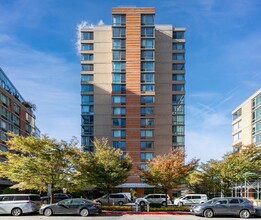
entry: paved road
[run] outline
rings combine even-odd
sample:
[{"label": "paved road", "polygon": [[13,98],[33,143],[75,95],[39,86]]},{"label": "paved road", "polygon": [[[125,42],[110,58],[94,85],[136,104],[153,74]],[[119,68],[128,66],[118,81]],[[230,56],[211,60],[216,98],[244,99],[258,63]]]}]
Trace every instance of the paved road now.
[{"label": "paved road", "polygon": [[[0,218],[2,220],[84,220],[82,219],[91,220],[205,220],[206,218],[196,216],[184,215],[133,215],[113,216],[93,216],[89,217],[71,216],[54,216],[48,217],[37,215],[29,215],[16,217],[10,216],[5,215],[5,216],[1,215]],[[223,217],[214,217],[213,220],[239,220],[239,218]],[[258,218],[249,218],[252,219],[256,219],[258,220]]]}]

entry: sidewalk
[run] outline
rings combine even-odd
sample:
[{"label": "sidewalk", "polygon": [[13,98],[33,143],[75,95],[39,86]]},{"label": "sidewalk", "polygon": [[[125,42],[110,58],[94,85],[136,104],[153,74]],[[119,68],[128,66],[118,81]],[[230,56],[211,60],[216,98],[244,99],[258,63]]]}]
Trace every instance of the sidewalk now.
[{"label": "sidewalk", "polygon": [[160,211],[147,212],[143,212],[127,211],[104,211],[103,210],[102,215],[111,216],[120,215],[118,216],[125,215],[165,215],[163,214],[170,215],[191,215],[191,213],[189,212],[172,211],[164,211],[158,212]]}]

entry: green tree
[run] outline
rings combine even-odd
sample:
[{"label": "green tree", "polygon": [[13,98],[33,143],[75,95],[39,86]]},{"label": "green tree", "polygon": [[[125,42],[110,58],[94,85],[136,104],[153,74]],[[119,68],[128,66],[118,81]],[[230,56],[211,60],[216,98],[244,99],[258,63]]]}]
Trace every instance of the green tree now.
[{"label": "green tree", "polygon": [[[164,155],[159,155],[153,158],[152,160],[148,161],[147,165],[148,169],[141,169],[141,176],[145,182],[149,184],[154,185],[160,188],[167,194],[168,190],[171,190],[176,187],[183,183],[184,183],[186,177],[193,171],[194,171],[198,164],[198,159],[193,159],[185,164],[185,154],[183,150],[175,149],[169,153]],[[167,196],[165,205],[167,206]]]},{"label": "green tree", "polygon": [[[36,190],[40,192],[46,192],[47,190],[48,184],[51,184],[53,190],[60,190],[64,189],[73,190],[77,189],[77,184],[74,183],[72,179],[74,175],[74,165],[72,162],[74,158],[78,155],[79,151],[76,146],[77,142],[75,138],[69,143],[62,141],[59,142],[46,136],[40,138],[29,136],[25,137],[9,133],[10,139],[6,143],[8,147],[8,152],[0,152],[0,154],[5,158],[4,162],[0,163],[0,176],[5,177],[16,183],[12,188],[17,188],[20,190]],[[51,202],[53,202],[53,193],[51,196]]]},{"label": "green tree", "polygon": [[[90,184],[94,187],[98,189],[106,191],[110,195],[112,188],[120,184],[124,183],[127,179],[132,166],[132,162],[128,154],[124,155],[122,151],[113,147],[109,146],[107,138],[102,138],[101,140],[97,139],[94,140],[94,152],[83,152],[78,159],[78,164],[76,168],[78,177],[82,181],[81,185],[85,185]],[[109,197],[108,200],[109,203]]]}]

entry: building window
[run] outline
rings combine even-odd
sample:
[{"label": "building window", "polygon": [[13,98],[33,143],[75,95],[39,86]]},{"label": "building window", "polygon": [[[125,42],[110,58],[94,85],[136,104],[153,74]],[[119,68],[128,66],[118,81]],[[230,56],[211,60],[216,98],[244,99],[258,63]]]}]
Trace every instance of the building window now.
[{"label": "building window", "polygon": [[82,43],[81,46],[81,50],[93,50],[93,43]]},{"label": "building window", "polygon": [[154,73],[145,73],[141,74],[141,82],[148,83],[154,83]]},{"label": "building window", "polygon": [[238,123],[233,124],[232,129],[234,131],[240,128],[241,126],[241,120],[237,122]]},{"label": "building window", "polygon": [[255,106],[258,107],[261,105],[261,94],[259,94],[255,99],[255,103],[256,101]]},{"label": "building window", "polygon": [[141,115],[154,114],[154,107],[141,107]]},{"label": "building window", "polygon": [[81,39],[84,40],[93,40],[93,32],[81,32]]},{"label": "building window", "polygon": [[153,72],[154,70],[154,62],[141,62],[141,71]]},{"label": "building window", "polygon": [[5,108],[1,106],[0,105],[1,115],[2,117],[7,120],[10,120],[10,112]]},{"label": "building window", "polygon": [[259,120],[261,117],[261,108],[257,108],[255,112],[256,120]]},{"label": "building window", "polygon": [[175,81],[184,81],[185,79],[185,75],[183,74],[172,74],[172,80]]},{"label": "building window", "polygon": [[82,126],[82,135],[93,135],[94,130],[93,126]]},{"label": "building window", "polygon": [[126,40],[124,39],[113,39],[113,49],[121,49],[126,47]]},{"label": "building window", "polygon": [[126,126],[126,119],[120,118],[115,118],[111,119],[113,120],[113,126]]},{"label": "building window", "polygon": [[184,104],[184,95],[172,95],[172,103],[175,104]]},{"label": "building window", "polygon": [[113,130],[113,137],[117,137],[124,138],[126,137],[126,130]]},{"label": "building window", "polygon": [[[141,163],[140,166],[140,168],[144,170],[148,170],[148,165],[145,163]],[[152,191],[152,193],[153,193],[153,192]]]},{"label": "building window", "polygon": [[126,23],[126,16],[124,15],[120,15],[116,14],[118,15],[112,15],[112,25],[114,26],[118,26],[125,25]]},{"label": "building window", "polygon": [[141,87],[141,91],[144,92],[154,92],[154,87],[156,87],[152,84],[142,84]]},{"label": "building window", "polygon": [[152,50],[142,50],[141,53],[141,59],[144,60],[154,60],[154,51]]},{"label": "building window", "polygon": [[141,103],[143,104],[150,103],[154,103],[155,101],[155,100],[154,96],[149,95],[147,96],[141,96]]},{"label": "building window", "polygon": [[232,119],[235,120],[239,117],[241,116],[241,108],[239,109],[234,113],[233,112]]},{"label": "building window", "polygon": [[175,124],[184,124],[184,115],[176,115],[172,116],[172,123]]},{"label": "building window", "polygon": [[183,136],[173,136],[172,139],[173,144],[182,145],[186,144],[185,143],[185,137]]},{"label": "building window", "polygon": [[89,104],[94,102],[94,96],[92,95],[83,95],[82,98],[82,104]]},{"label": "building window", "polygon": [[141,30],[141,37],[154,37],[154,28],[152,27],[142,27]]},{"label": "building window", "polygon": [[143,126],[153,126],[154,124],[154,119],[152,118],[141,118],[140,121],[140,125]]},{"label": "building window", "polygon": [[112,143],[114,148],[125,149],[126,149],[126,142],[124,141],[113,141]]},{"label": "building window", "polygon": [[119,72],[126,71],[126,63],[124,62],[112,62],[113,70],[113,72]]},{"label": "building window", "polygon": [[126,92],[126,85],[120,84],[112,84],[112,92]]},{"label": "building window", "polygon": [[172,91],[184,91],[185,89],[185,85],[183,84],[175,84],[173,85],[172,86]]},{"label": "building window", "polygon": [[[15,125],[20,126],[20,121],[19,117],[15,116],[17,115],[11,114],[11,120]],[[26,120],[32,125],[34,125],[34,120],[31,116],[27,114],[26,117],[27,115],[27,119]]]},{"label": "building window", "polygon": [[1,129],[5,131],[10,130],[10,126],[7,122],[3,121],[1,121]]},{"label": "building window", "polygon": [[149,148],[150,149],[154,148],[154,142],[152,141],[141,141],[140,144],[140,148],[144,149],[145,148]]},{"label": "building window", "polygon": [[121,73],[113,73],[112,76],[112,82],[115,83],[121,83],[126,81],[126,75]]},{"label": "building window", "polygon": [[140,155],[140,159],[143,160],[150,160],[154,157],[154,153],[152,152],[141,152]]},{"label": "building window", "polygon": [[94,86],[91,84],[87,84],[89,85],[81,85],[81,91],[84,92],[93,92],[94,90]]},{"label": "building window", "polygon": [[113,37],[125,37],[126,35],[126,29],[124,28],[113,28],[112,32],[113,30]]},{"label": "building window", "polygon": [[94,69],[94,68],[93,64],[82,64],[81,66],[81,70],[84,71],[93,71]]},{"label": "building window", "polygon": [[241,139],[242,132],[241,131],[233,135],[233,141],[237,141],[237,140]]},{"label": "building window", "polygon": [[141,25],[154,25],[154,14],[143,14],[145,15],[141,15]]},{"label": "building window", "polygon": [[94,137],[92,136],[86,136],[88,137],[84,136],[86,137],[82,137],[82,144],[86,146],[93,146]]},{"label": "building window", "polygon": [[174,31],[173,34],[173,39],[184,39],[185,37],[185,32],[183,31]]},{"label": "building window", "polygon": [[185,70],[185,64],[173,64],[172,66],[172,70]]},{"label": "building window", "polygon": [[113,51],[113,60],[126,60],[126,52],[125,51],[121,51],[120,49],[120,51],[116,50],[117,51]]},{"label": "building window", "polygon": [[175,60],[185,60],[185,54],[183,53],[175,53],[173,54],[172,55],[172,59]]},{"label": "building window", "polygon": [[126,96],[124,95],[125,96],[121,95],[113,95],[112,98],[112,103],[126,103]]},{"label": "building window", "polygon": [[81,56],[81,60],[84,61],[92,61],[93,59],[93,54],[82,54]]},{"label": "building window", "polygon": [[142,39],[141,42],[141,48],[151,49],[154,48],[154,39]]},{"label": "building window", "polygon": [[261,120],[256,123],[255,132],[258,133],[261,131]]},{"label": "building window", "polygon": [[95,79],[94,78],[92,74],[81,74],[81,82],[91,82]]},{"label": "building window", "polygon": [[82,125],[86,125],[93,124],[94,120],[94,116],[92,115],[83,115],[82,118]]},{"label": "building window", "polygon": [[152,130],[141,130],[140,133],[141,138],[149,137],[153,137],[154,135],[154,131]]},{"label": "building window", "polygon": [[118,115],[125,115],[126,113],[126,108],[124,107],[113,107],[113,114]]},{"label": "building window", "polygon": [[173,126],[172,129],[172,134],[175,135],[184,135],[184,126],[179,126],[181,125],[177,126]]},{"label": "building window", "polygon": [[94,112],[94,106],[92,105],[85,105],[83,106],[82,107],[82,114],[93,114]]},{"label": "building window", "polygon": [[174,50],[185,50],[185,44],[183,43],[173,43],[172,48]]},{"label": "building window", "polygon": [[184,114],[185,113],[184,106],[185,105],[173,105],[172,108],[172,113],[175,114]]},{"label": "building window", "polygon": [[14,102],[14,110],[17,115],[21,114],[20,113],[20,107],[16,104]]},{"label": "building window", "polygon": [[6,96],[2,94],[1,95],[1,100],[4,105],[8,107],[10,106],[10,99]]}]

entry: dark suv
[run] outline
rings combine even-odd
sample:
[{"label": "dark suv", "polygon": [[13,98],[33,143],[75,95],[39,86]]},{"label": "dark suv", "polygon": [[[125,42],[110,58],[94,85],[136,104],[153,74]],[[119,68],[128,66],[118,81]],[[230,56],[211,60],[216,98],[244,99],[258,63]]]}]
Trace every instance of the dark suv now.
[{"label": "dark suv", "polygon": [[[73,197],[69,194],[57,193],[56,193],[54,195],[54,203],[56,203],[64,199],[69,199]],[[50,203],[50,196],[44,196],[40,198],[42,199],[41,200],[43,204],[47,204]]]}]

